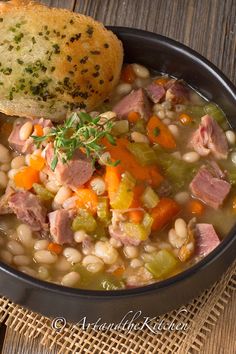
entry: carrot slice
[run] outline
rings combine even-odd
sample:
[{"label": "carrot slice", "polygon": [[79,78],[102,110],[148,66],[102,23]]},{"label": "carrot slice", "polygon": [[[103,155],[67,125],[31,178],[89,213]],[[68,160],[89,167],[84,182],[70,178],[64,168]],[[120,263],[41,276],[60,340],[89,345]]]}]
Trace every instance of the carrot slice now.
[{"label": "carrot slice", "polygon": [[89,210],[92,214],[95,214],[97,210],[98,198],[95,192],[88,188],[80,188],[75,191],[77,198],[76,202],[76,206],[79,208],[85,208]]},{"label": "carrot slice", "polygon": [[117,167],[117,171],[119,171],[120,175],[126,171],[130,172],[134,176],[136,180],[140,181],[144,181],[154,186],[158,186],[163,180],[163,178],[159,172],[157,165],[150,165],[145,167],[141,166],[135,158],[133,154],[126,148],[129,142],[126,138],[120,138],[116,140],[116,145],[112,145],[105,139],[101,142],[105,145],[106,149],[110,152],[112,160],[114,161],[121,160]]},{"label": "carrot slice", "polygon": [[43,136],[44,135],[42,126],[38,124],[35,124],[34,127],[34,134],[37,136]]},{"label": "carrot slice", "polygon": [[182,113],[181,115],[180,113],[179,119],[182,125],[186,126],[192,123],[193,119],[187,114],[186,113]]},{"label": "carrot slice", "polygon": [[111,201],[114,197],[118,189],[121,179],[121,175],[119,171],[118,167],[110,166],[106,166],[105,181],[107,188],[109,198]]},{"label": "carrot slice", "polygon": [[133,123],[137,122],[140,118],[140,114],[137,112],[131,111],[130,113],[129,111],[128,118],[127,116],[129,122],[132,123]]},{"label": "carrot slice", "polygon": [[173,136],[166,125],[156,116],[152,116],[149,120],[147,126],[147,134],[149,138],[152,143],[156,143],[167,149],[172,149],[176,148],[176,144],[175,140]]},{"label": "carrot slice", "polygon": [[23,167],[20,171],[15,174],[14,179],[15,185],[20,188],[25,188],[23,189],[29,190],[31,189],[34,183],[39,183],[40,181],[39,176],[39,172],[31,167]]},{"label": "carrot slice", "polygon": [[188,207],[189,212],[193,214],[201,215],[204,211],[204,206],[201,202],[196,200],[193,200],[189,202]]},{"label": "carrot slice", "polygon": [[48,247],[47,248],[48,250],[57,254],[58,255],[62,253],[63,249],[64,248],[60,245],[56,243],[51,243],[53,242],[49,243]]},{"label": "carrot slice", "polygon": [[155,208],[154,207],[151,211],[151,215],[153,219],[152,230],[155,231],[161,230],[166,224],[170,222],[175,215],[180,211],[180,207],[178,203],[173,200],[169,198],[162,198]]},{"label": "carrot slice", "polygon": [[169,78],[163,78],[165,77],[157,79],[153,82],[158,85],[165,86],[169,80]]},{"label": "carrot slice", "polygon": [[[129,207],[133,209],[138,208],[142,207],[141,206],[141,201],[140,199],[142,194],[144,190],[144,186],[142,185],[136,185],[134,188],[134,197],[131,206]],[[128,216],[130,221],[138,224],[142,222],[144,212],[141,210],[133,210],[128,212]]]},{"label": "carrot slice", "polygon": [[41,171],[44,167],[45,163],[45,159],[42,157],[38,155],[31,155],[30,157],[29,164],[32,168],[38,171]]},{"label": "carrot slice", "polygon": [[131,64],[127,64],[129,65],[124,66],[121,73],[121,80],[127,83],[133,83],[135,81],[136,77],[135,73]]}]

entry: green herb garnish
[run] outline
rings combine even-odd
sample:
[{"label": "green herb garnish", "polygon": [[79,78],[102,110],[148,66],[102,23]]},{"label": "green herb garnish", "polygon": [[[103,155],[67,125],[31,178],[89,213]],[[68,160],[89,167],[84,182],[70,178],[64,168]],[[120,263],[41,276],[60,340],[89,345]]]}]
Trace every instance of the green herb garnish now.
[{"label": "green herb garnish", "polygon": [[157,127],[155,127],[153,131],[154,136],[156,137],[160,135],[160,129]]},{"label": "green herb garnish", "polygon": [[[78,149],[82,149],[88,157],[92,158],[93,163],[100,158],[104,150],[104,146],[101,144],[100,140],[105,137],[112,145],[116,145],[116,139],[111,135],[111,131],[114,124],[112,120],[105,120],[98,116],[93,118],[88,113],[82,112],[77,113],[73,113],[64,123],[52,128],[50,132],[43,136],[32,136],[34,143],[39,146],[46,140],[53,140],[54,150],[54,156],[51,163],[51,169],[54,171],[60,158],[63,163],[66,163],[73,158],[74,152]],[[107,161],[111,165],[115,166],[121,161]]]}]

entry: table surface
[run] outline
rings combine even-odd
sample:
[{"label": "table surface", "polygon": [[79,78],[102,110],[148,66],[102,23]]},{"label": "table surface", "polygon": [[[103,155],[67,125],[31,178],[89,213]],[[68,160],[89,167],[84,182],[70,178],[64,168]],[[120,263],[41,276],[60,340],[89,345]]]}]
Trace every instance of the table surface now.
[{"label": "table surface", "polygon": [[[187,45],[196,50],[215,64],[236,84],[236,0],[77,0],[43,0],[42,2],[51,6],[62,7],[91,16],[107,25],[116,25],[140,28],[171,37]],[[203,354],[232,354],[236,353],[236,327],[235,323],[236,313],[236,294],[234,294],[225,309],[213,330],[208,336],[201,352]],[[13,331],[8,329],[4,325],[0,327],[0,354],[41,354],[58,353],[57,348],[50,350],[40,346],[38,340],[29,339]]]}]

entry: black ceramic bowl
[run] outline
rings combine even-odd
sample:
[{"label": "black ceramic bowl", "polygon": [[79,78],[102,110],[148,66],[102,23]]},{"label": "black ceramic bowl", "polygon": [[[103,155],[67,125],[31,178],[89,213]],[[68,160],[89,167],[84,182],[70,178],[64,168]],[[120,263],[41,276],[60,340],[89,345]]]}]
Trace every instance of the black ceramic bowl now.
[{"label": "black ceramic bowl", "polygon": [[[182,273],[171,278],[142,288],[103,292],[68,288],[34,279],[17,271],[6,265],[0,263],[0,293],[17,303],[45,315],[55,317],[59,316],[76,323],[85,315],[88,321],[95,321],[100,317],[107,322],[119,322],[127,312],[142,310],[142,316],[156,316],[185,304],[215,282],[233,261],[236,253],[236,226],[214,251],[197,264]],[[125,62],[137,62],[154,69],[183,79],[207,98],[219,104],[226,114],[232,127],[236,129],[236,90],[232,83],[213,65],[194,51],[179,43],[165,37],[144,31],[119,27],[110,27],[122,41],[125,49]]]}]

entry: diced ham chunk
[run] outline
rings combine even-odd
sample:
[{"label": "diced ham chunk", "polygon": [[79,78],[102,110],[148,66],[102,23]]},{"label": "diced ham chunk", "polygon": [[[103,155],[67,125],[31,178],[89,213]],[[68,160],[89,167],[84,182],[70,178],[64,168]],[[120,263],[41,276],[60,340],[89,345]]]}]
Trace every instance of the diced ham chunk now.
[{"label": "diced ham chunk", "polygon": [[13,213],[16,214],[17,218],[30,226],[32,230],[36,231],[47,230],[46,216],[47,212],[46,209],[36,195],[33,194],[27,191],[15,191],[9,198],[8,204]]},{"label": "diced ham chunk", "polygon": [[213,209],[218,209],[222,204],[229,192],[231,187],[229,183],[213,175],[212,170],[211,172],[204,166],[202,166],[192,181],[190,185],[190,189],[192,193],[195,197],[200,199],[209,206],[215,208]]},{"label": "diced ham chunk", "polygon": [[71,227],[72,222],[71,217],[71,215],[69,211],[62,209],[60,209],[55,211],[48,214],[49,221],[50,225],[50,233],[52,237],[54,242],[62,245],[66,243],[70,243],[73,242],[73,233]]},{"label": "diced ham chunk", "polygon": [[181,81],[175,80],[169,80],[169,82],[167,84],[168,90],[167,88],[165,99],[166,97],[166,100],[171,102],[175,104],[183,103],[186,99],[188,99],[189,94],[189,90]]},{"label": "diced ham chunk", "polygon": [[196,224],[195,229],[196,244],[195,255],[198,256],[205,256],[208,254],[218,246],[220,242],[219,238],[215,231],[214,227],[210,224],[202,223],[198,223],[200,224]]},{"label": "diced ham chunk", "polygon": [[[23,125],[28,121],[26,120],[23,121],[18,121],[14,124],[13,129],[8,139],[9,144],[13,150],[14,150],[22,154],[26,154],[34,152],[33,151],[35,146],[33,142],[33,140],[30,136],[26,141],[20,139],[20,130]],[[36,119],[32,121],[33,125],[37,124],[42,126],[42,128],[47,127],[52,127],[52,123],[50,120],[46,120],[42,118],[38,119]]]},{"label": "diced ham chunk", "polygon": [[141,118],[147,120],[151,113],[150,109],[150,105],[145,93],[143,89],[141,87],[140,89],[132,91],[132,92],[123,98],[113,107],[113,111],[117,114],[118,118],[127,118],[129,113],[132,111],[132,112],[136,112],[140,114]]},{"label": "diced ham chunk", "polygon": [[54,156],[54,150],[52,144],[48,144],[46,148],[45,153],[46,160],[50,173],[53,173],[56,179],[61,185],[65,184],[69,186],[74,190],[88,181],[91,177],[93,173],[94,169],[93,165],[91,160],[87,158],[85,154],[82,153],[79,149],[74,152],[73,158],[66,163],[63,163],[59,158],[59,160],[54,171],[50,171],[50,167]]},{"label": "diced ham chunk", "polygon": [[165,92],[166,92],[163,86],[153,83],[152,83],[146,87],[146,90],[147,94],[151,100],[152,102],[157,103],[165,96]]},{"label": "diced ham chunk", "polygon": [[226,137],[224,132],[215,120],[209,115],[206,115],[201,118],[201,122],[198,129],[194,133],[191,139],[190,144],[194,149],[197,152],[202,156],[207,156],[210,152],[218,159],[226,159],[228,154],[228,145]]}]

